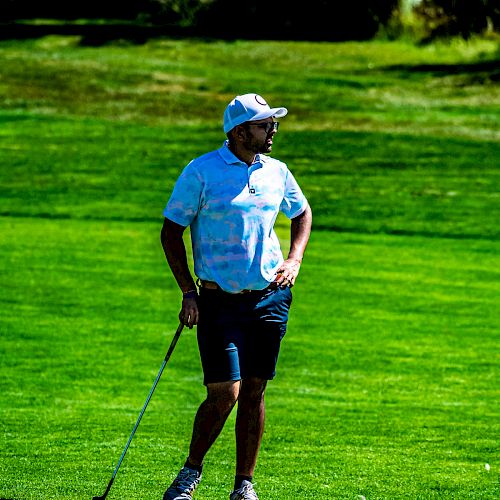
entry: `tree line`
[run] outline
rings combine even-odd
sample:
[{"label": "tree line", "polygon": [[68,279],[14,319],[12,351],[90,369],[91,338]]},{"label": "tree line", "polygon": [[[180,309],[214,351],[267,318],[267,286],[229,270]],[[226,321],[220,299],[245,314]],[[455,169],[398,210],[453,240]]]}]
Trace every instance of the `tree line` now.
[{"label": "tree line", "polygon": [[[168,35],[168,27],[189,30],[189,34],[221,38],[286,39],[326,40],[330,41],[371,39],[382,29],[392,29],[393,33],[404,29],[402,10],[404,0],[347,0],[343,1],[311,0],[304,2],[292,2],[285,0],[132,0],[125,2],[121,0],[73,0],[67,3],[56,0],[0,0],[0,21],[7,22],[22,19],[46,18],[65,20],[86,19],[119,20],[136,23],[145,26],[164,26]],[[496,0],[413,0],[412,16],[420,28],[423,37],[431,38],[456,35],[467,38],[476,33],[500,31],[500,2]]]}]

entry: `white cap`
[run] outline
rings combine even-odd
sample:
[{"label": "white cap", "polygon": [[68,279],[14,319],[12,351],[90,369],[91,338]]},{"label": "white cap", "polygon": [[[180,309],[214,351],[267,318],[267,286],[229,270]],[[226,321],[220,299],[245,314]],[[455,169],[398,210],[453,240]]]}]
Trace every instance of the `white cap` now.
[{"label": "white cap", "polygon": [[278,118],[283,117],[289,112],[285,107],[271,108],[262,96],[253,93],[249,93],[234,98],[227,107],[224,113],[224,133],[228,132],[238,125],[248,121],[253,121],[265,119],[274,116]]}]

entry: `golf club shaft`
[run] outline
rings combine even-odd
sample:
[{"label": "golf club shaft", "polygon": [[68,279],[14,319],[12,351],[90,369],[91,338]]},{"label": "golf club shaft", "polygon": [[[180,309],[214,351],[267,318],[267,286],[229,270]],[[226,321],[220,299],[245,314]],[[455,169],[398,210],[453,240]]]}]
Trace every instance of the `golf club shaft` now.
[{"label": "golf club shaft", "polygon": [[166,365],[174,349],[182,331],[184,325],[180,323],[174,336],[163,362],[147,398],[125,447],[115,468],[112,476],[109,482],[105,492],[101,497],[93,497],[96,498],[100,498],[105,499],[112,485],[123,460],[132,440],[144,414],[146,409],[153,394],[160,379]]}]

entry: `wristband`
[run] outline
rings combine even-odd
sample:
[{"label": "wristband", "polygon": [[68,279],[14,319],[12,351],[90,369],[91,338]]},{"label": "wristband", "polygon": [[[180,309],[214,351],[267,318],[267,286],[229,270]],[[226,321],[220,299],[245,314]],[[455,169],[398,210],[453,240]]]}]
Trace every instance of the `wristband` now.
[{"label": "wristband", "polygon": [[183,299],[195,299],[199,296],[198,295],[196,290],[189,290],[191,291],[184,292],[183,295]]}]

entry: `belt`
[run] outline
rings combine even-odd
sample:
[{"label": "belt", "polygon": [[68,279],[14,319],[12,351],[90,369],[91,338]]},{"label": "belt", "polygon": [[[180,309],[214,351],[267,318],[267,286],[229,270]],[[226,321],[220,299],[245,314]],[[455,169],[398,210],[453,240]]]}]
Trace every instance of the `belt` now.
[{"label": "belt", "polygon": [[[198,283],[200,288],[211,290],[215,290],[224,291],[216,282],[198,279]],[[259,290],[244,289],[238,292],[234,293],[235,295],[242,294],[261,292],[270,289],[274,289],[278,286],[272,281],[266,288]]]}]

